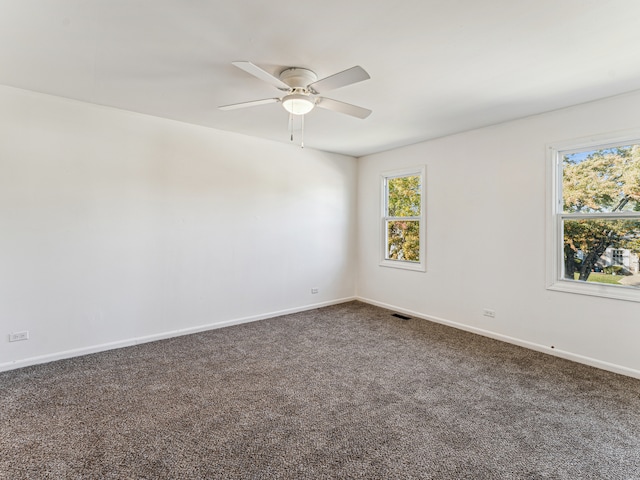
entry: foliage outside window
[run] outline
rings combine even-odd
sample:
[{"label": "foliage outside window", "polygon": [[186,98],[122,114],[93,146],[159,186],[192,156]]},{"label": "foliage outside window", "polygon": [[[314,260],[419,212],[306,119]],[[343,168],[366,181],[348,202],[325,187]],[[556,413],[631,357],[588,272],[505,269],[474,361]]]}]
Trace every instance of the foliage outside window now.
[{"label": "foliage outside window", "polygon": [[552,276],[548,286],[554,289],[640,301],[640,141],[619,140],[619,141],[551,149],[553,165],[553,178],[555,197],[552,205],[553,217],[551,246],[553,261],[551,266]]},{"label": "foliage outside window", "polygon": [[412,169],[387,173],[382,175],[382,224],[383,252],[381,265],[416,270],[425,271],[425,232],[424,211],[425,199],[424,190],[425,167],[417,167]]}]

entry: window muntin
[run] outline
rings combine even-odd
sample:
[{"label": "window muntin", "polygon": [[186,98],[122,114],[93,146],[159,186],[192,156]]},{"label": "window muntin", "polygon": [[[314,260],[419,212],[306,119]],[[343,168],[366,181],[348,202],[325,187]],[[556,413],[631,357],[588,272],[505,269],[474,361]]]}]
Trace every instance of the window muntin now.
[{"label": "window muntin", "polygon": [[410,169],[382,174],[382,247],[383,251],[381,265],[408,269],[425,271],[425,224],[424,220],[425,190],[424,181],[425,177],[424,166]]},{"label": "window muntin", "polygon": [[627,139],[609,142],[588,141],[581,145],[564,145],[549,148],[552,164],[552,191],[555,195],[551,202],[550,278],[547,286],[552,289],[640,301],[640,277],[638,257],[640,253],[640,141]]}]

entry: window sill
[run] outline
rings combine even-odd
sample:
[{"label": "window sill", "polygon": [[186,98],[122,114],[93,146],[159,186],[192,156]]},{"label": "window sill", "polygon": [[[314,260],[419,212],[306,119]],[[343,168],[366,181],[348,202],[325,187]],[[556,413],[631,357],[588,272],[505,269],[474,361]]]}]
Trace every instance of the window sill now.
[{"label": "window sill", "polygon": [[423,263],[413,262],[408,262],[400,260],[388,260],[384,259],[379,264],[380,266],[413,271],[426,272],[426,267]]},{"label": "window sill", "polygon": [[607,285],[590,282],[586,282],[566,280],[559,280],[546,288],[549,290],[585,295],[602,297],[621,300],[640,302],[640,289],[635,287]]}]

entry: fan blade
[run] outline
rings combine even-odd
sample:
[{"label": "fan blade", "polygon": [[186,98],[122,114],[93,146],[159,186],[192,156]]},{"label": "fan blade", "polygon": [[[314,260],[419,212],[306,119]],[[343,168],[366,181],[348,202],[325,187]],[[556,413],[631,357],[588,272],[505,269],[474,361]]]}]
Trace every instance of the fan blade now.
[{"label": "fan blade", "polygon": [[321,108],[349,115],[363,119],[367,118],[372,112],[371,110],[365,108],[342,102],[332,99],[323,97],[319,97],[317,100],[316,105]]},{"label": "fan blade", "polygon": [[278,78],[274,76],[252,63],[247,61],[239,61],[235,62],[232,62],[233,65],[239,68],[261,80],[266,82],[274,86],[279,89],[287,91],[290,90],[290,86],[283,82]]},{"label": "fan blade", "polygon": [[231,110],[261,105],[280,102],[280,98],[270,98],[266,99],[258,100],[246,102],[227,105],[217,107],[221,110]]},{"label": "fan blade", "polygon": [[317,81],[307,86],[312,92],[316,94],[339,88],[362,81],[366,80],[370,78],[369,74],[360,66],[356,66]]}]

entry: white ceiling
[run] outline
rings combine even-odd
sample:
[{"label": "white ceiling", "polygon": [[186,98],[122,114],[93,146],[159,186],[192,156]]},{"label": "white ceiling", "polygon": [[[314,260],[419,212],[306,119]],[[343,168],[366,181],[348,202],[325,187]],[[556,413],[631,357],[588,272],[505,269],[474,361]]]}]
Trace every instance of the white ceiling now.
[{"label": "white ceiling", "polygon": [[373,109],[372,115],[364,120],[317,108],[306,116],[304,140],[307,147],[357,156],[640,89],[640,0],[401,0],[385,2],[366,0],[325,0],[321,2],[237,0],[0,0],[0,84],[41,92],[288,143],[288,116],[279,103],[223,112],[216,106],[277,96],[280,91],[231,65],[232,61],[249,60],[276,75],[287,66],[311,68],[322,78],[358,64],[368,71],[372,79],[326,93],[328,97]]}]

